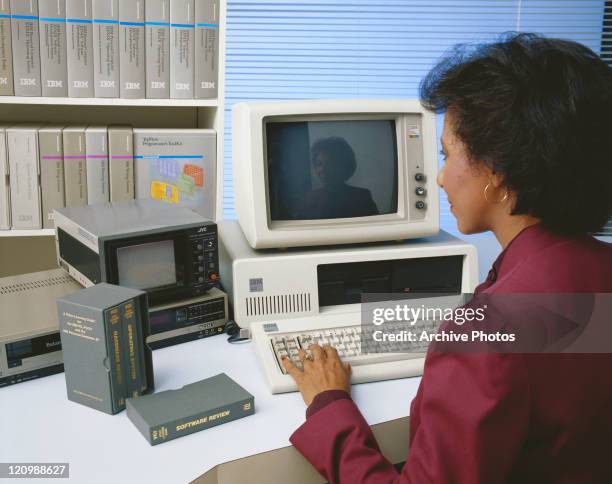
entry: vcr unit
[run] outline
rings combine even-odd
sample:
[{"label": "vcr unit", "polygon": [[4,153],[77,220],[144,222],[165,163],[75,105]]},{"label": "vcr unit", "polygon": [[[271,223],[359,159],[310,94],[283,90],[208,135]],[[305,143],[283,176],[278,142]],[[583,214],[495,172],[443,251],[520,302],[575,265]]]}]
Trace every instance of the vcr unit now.
[{"label": "vcr unit", "polygon": [[83,288],[60,268],[0,279],[0,387],[6,386],[57,373],[64,371],[57,312],[56,299],[79,290]]}]

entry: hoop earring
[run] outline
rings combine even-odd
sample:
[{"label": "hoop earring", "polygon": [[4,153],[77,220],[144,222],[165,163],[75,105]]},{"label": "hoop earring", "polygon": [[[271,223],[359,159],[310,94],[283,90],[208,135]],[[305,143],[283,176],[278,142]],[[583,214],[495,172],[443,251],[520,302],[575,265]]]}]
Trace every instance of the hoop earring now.
[{"label": "hoop earring", "polygon": [[487,192],[490,187],[490,183],[489,183],[485,186],[484,191],[484,196],[485,200],[489,203],[496,204],[502,203],[507,200],[508,196],[508,190],[506,189],[504,194],[500,201],[490,201],[487,195]]}]

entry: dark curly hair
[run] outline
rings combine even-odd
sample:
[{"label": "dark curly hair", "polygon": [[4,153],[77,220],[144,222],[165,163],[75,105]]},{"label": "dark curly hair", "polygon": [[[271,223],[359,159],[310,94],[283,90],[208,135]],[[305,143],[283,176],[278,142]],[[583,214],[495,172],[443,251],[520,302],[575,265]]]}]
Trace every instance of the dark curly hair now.
[{"label": "dark curly hair", "polygon": [[546,38],[533,34],[511,34],[503,35],[498,42],[475,46],[459,45],[433,68],[420,84],[421,103],[428,110],[440,113],[450,110],[453,114],[455,133],[466,146],[471,159],[485,164],[503,177],[505,186],[517,195],[512,214],[529,214],[541,220],[543,225],[554,232],[574,235],[599,231],[612,212],[612,69],[587,47],[568,40]]},{"label": "dark curly hair", "polygon": [[357,168],[356,157],[354,151],[348,142],[342,137],[333,136],[331,137],[318,139],[313,144],[311,148],[311,160],[314,165],[316,158],[319,153],[326,153],[334,163],[334,169],[337,171],[339,178],[345,181],[352,177]]}]

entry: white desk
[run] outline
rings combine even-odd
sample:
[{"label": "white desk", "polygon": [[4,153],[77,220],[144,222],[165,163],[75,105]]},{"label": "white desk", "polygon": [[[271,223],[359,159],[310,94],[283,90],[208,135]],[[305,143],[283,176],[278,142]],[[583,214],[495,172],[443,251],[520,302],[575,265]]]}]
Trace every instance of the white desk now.
[{"label": "white desk", "polygon": [[[268,389],[251,344],[228,345],[224,334],[205,339],[153,351],[156,391],[170,389],[224,372],[255,396],[255,415],[244,418],[152,447],[128,419],[125,412],[111,416],[67,400],[64,373],[0,389],[0,462],[70,462],[70,483],[144,482],[151,483],[186,483],[221,463],[289,445],[288,437],[304,420],[305,405],[298,393],[272,395]],[[410,403],[416,393],[420,378],[405,379],[357,385],[353,387],[353,397],[370,425],[408,415]]]}]

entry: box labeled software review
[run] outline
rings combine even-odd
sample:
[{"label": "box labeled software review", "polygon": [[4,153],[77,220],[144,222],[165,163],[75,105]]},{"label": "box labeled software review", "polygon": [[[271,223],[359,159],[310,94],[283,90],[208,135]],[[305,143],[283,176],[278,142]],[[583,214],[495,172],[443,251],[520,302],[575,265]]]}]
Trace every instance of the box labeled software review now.
[{"label": "box labeled software review", "polygon": [[221,374],[187,385],[180,389],[163,391],[158,393],[127,399],[126,404],[128,417],[151,445],[155,445],[254,414],[254,397],[242,387],[225,374]]}]

